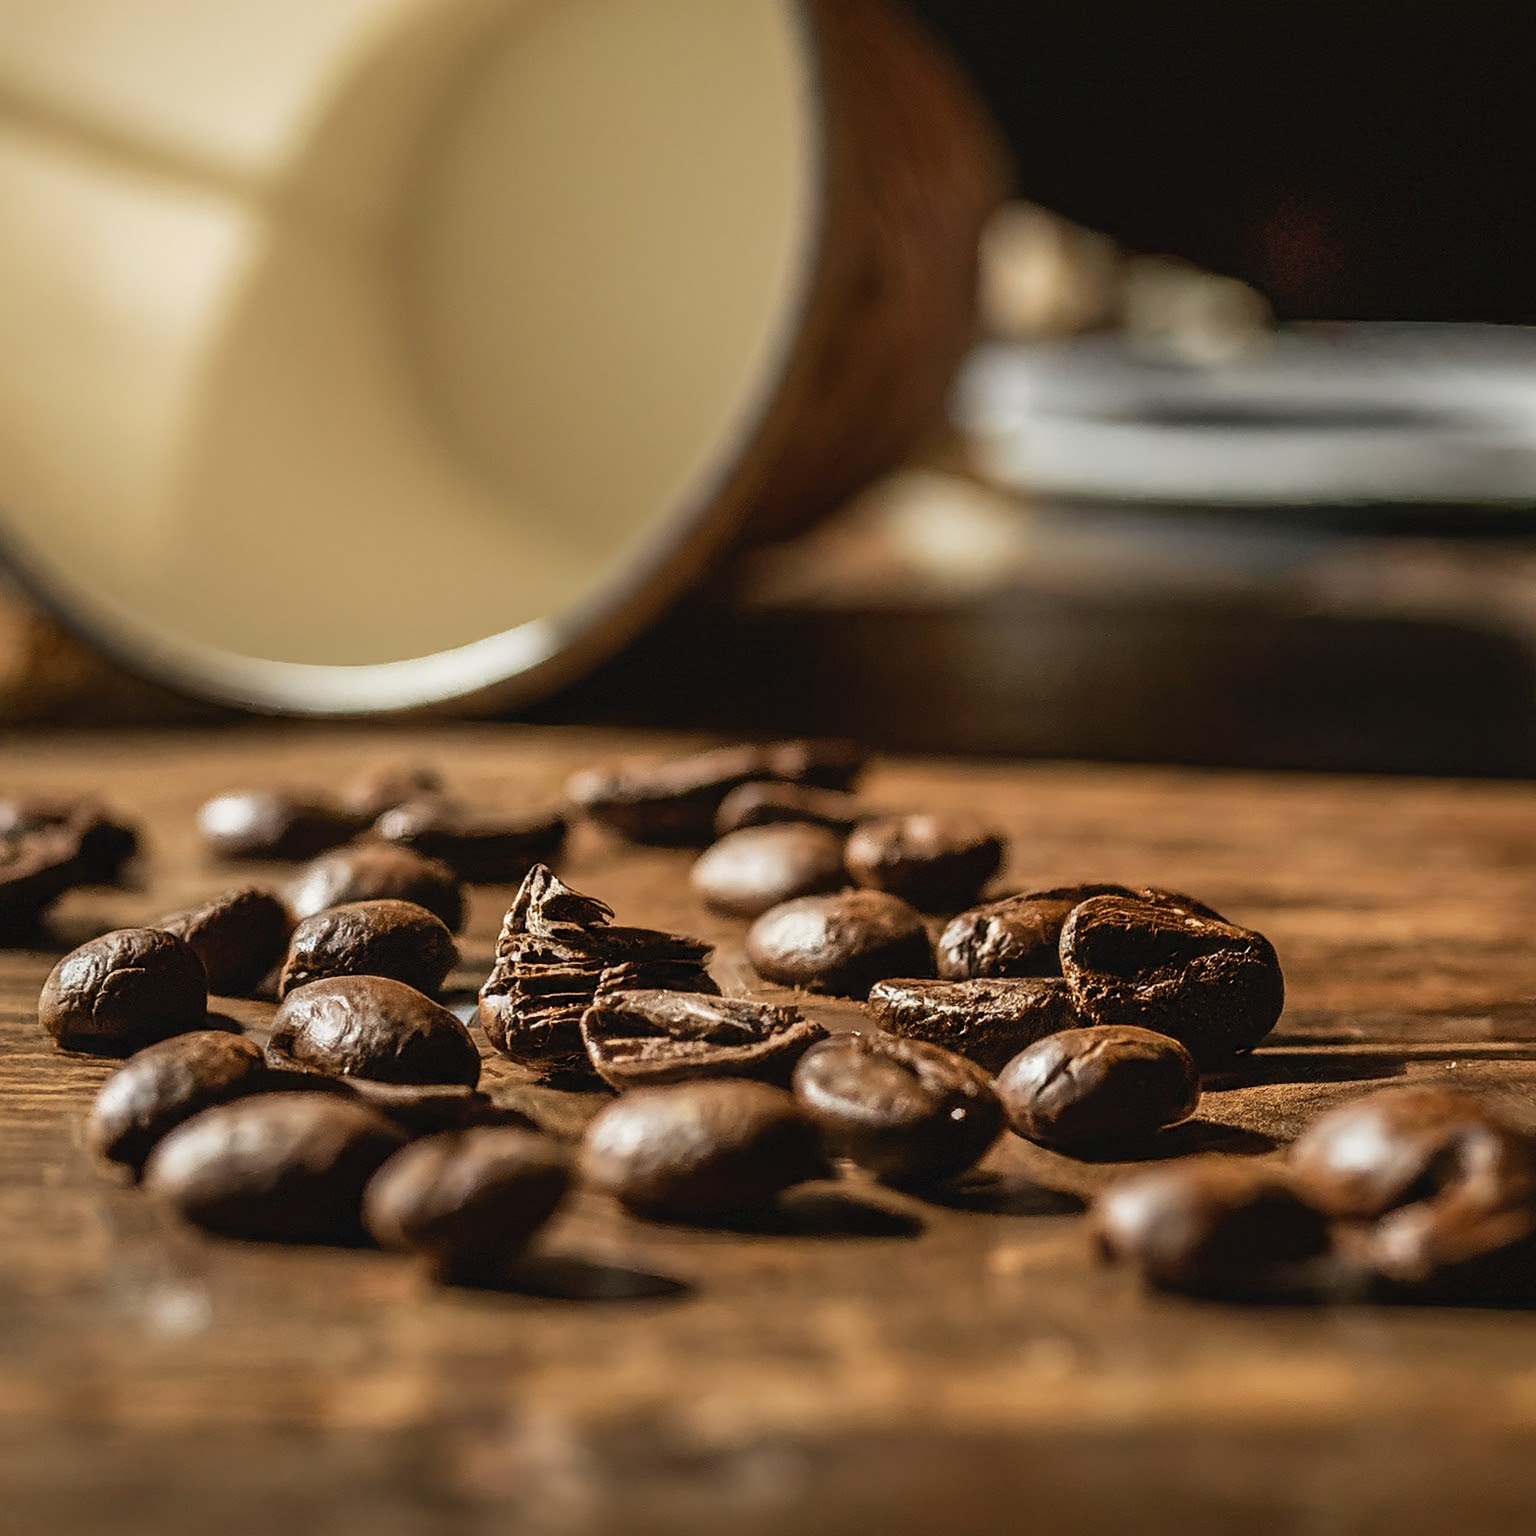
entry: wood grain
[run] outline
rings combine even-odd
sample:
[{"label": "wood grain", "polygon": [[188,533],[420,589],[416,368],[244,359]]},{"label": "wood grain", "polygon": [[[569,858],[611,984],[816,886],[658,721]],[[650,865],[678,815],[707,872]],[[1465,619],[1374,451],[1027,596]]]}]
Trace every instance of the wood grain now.
[{"label": "wood grain", "polygon": [[[1536,1324],[1527,1312],[1229,1307],[1141,1294],[1127,1276],[1091,1263],[1077,1211],[1115,1170],[1004,1140],[976,1180],[939,1203],[871,1190],[809,1190],[776,1231],[726,1233],[642,1224],[588,1199],[559,1219],[521,1292],[433,1292],[393,1256],[216,1242],[177,1226],[83,1154],[78,1120],[110,1066],[56,1052],[35,1026],[35,992],[59,951],[96,930],[147,918],[230,883],[194,846],[190,813],[208,792],[262,782],[326,785],[362,763],[403,754],[437,760],[464,789],[513,804],[549,798],[569,769],[623,749],[662,750],[658,740],[486,727],[390,733],[259,726],[207,733],[36,738],[5,743],[3,787],[95,790],[145,818],[151,844],[141,891],[73,893],[57,910],[58,948],[0,957],[0,1532],[534,1532],[1183,1531],[1307,1534],[1529,1530],[1536,1479]],[[1012,836],[1017,884],[1103,878],[1182,887],[1272,935],[1287,969],[1291,1002],[1277,1035],[1160,1149],[1272,1150],[1319,1108],[1403,1074],[1484,1088],[1536,1124],[1536,792],[1529,787],[1090,768],[891,763],[873,773],[870,796],[887,804],[981,808]],[[694,931],[719,942],[721,979],[743,985],[739,926],[705,915],[686,888],[687,855],[619,847],[583,829],[567,874],[632,920]],[[488,1071],[495,1091],[569,1135],[599,1100],[530,1087],[501,1062]],[[470,989],[485,971],[506,891],[477,890],[460,983]],[[258,1026],[262,1007],[230,1009]]]}]

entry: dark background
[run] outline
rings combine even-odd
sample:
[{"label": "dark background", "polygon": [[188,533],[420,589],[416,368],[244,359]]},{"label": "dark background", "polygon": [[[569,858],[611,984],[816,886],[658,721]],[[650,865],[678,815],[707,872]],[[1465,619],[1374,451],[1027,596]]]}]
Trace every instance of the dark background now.
[{"label": "dark background", "polygon": [[1536,49],[1530,0],[1023,0],[914,0],[914,7],[960,54],[1005,128],[1018,163],[1020,193],[1142,250],[1176,254],[1255,283],[1286,317],[1536,321]]}]

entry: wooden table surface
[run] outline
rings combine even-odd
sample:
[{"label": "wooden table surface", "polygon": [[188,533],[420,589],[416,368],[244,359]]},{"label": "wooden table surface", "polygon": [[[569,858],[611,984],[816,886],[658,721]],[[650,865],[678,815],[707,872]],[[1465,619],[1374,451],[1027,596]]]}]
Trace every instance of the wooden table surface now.
[{"label": "wooden table surface", "polygon": [[[35,1025],[35,993],[58,952],[98,930],[144,919],[231,880],[197,851],[190,815],[211,791],[277,781],[324,786],[365,762],[403,755],[437,760],[464,790],[511,803],[547,797],[573,767],[657,740],[485,726],[396,732],[243,727],[214,733],[13,738],[2,747],[0,787],[97,790],[147,825],[144,890],[75,892],[57,909],[58,951],[0,954],[0,1532],[192,1533],[663,1532],[1058,1532],[1429,1533],[1536,1529],[1536,1321],[1520,1311],[1234,1307],[1142,1294],[1129,1276],[1090,1261],[1081,1201],[1117,1171],[1004,1139],[978,1176],[939,1203],[880,1191],[815,1188],[792,1201],[781,1230],[733,1233],[644,1224],[586,1197],[558,1219],[518,1292],[431,1291],[405,1261],[373,1252],[289,1249],[212,1240],[183,1228],[95,1166],[81,1148],[79,1119],[111,1065],[56,1052]],[[1153,770],[890,762],[873,771],[870,796],[894,805],[979,808],[1013,836],[1012,882],[1107,879],[1183,887],[1274,938],[1287,971],[1290,1004],[1278,1031],[1236,1078],[1210,1085],[1199,1122],[1167,1135],[1163,1155],[1203,1147],[1272,1152],[1317,1110],[1402,1075],[1485,1089],[1536,1124],[1536,790],[1529,786],[1334,779]],[[726,985],[744,984],[740,925],[708,917],[687,891],[687,855],[620,847],[583,828],[565,869],[575,885],[611,901],[623,921],[681,928],[715,940]],[[495,1061],[489,1085],[557,1130],[573,1132],[599,1100],[534,1087]],[[477,890],[460,976],[465,1000],[486,970],[506,891]],[[259,1024],[260,1004],[230,1009]]]}]

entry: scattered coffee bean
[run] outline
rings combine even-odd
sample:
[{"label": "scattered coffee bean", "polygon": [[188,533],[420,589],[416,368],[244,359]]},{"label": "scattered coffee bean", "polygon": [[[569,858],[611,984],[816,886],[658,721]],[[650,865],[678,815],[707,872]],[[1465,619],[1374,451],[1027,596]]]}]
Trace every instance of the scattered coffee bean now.
[{"label": "scattered coffee bean", "polygon": [[363,821],[371,822],[393,807],[438,796],[444,791],[440,772],[430,765],[405,762],[388,762],[368,767],[345,784],[340,795],[340,804],[345,811]]},{"label": "scattered coffee bean", "polygon": [[163,917],[156,925],[186,942],[203,964],[209,992],[226,997],[248,996],[284,955],[292,925],[287,908],[272,892],[254,886],[227,891],[201,904]]},{"label": "scattered coffee bean", "polygon": [[770,909],[754,922],[745,940],[748,958],[761,977],[769,981],[852,998],[864,998],[875,983],[892,977],[927,977],[933,973],[932,948],[919,914],[903,901],[882,891],[851,891],[837,894],[799,898]]},{"label": "scattered coffee bean", "polygon": [[860,800],[851,793],[771,780],[745,783],[729,791],[721,802],[715,818],[714,829],[719,838],[746,827],[779,823],[803,823],[821,826],[845,836],[868,813]]},{"label": "scattered coffee bean", "polygon": [[849,883],[843,860],[843,838],[824,828],[794,822],[745,828],[727,835],[700,856],[693,866],[690,883],[709,909],[727,915],[752,918],[785,901],[801,896],[821,894],[841,889]]},{"label": "scattered coffee bean", "polygon": [[518,884],[535,864],[553,862],[564,847],[568,826],[562,814],[551,812],[520,819],[497,813],[473,811],[438,800],[419,800],[394,807],[378,817],[373,831],[386,842],[411,849],[425,857],[441,860],[466,882]]},{"label": "scattered coffee bean", "polygon": [[261,1048],[241,1035],[199,1029],[152,1045],[136,1053],[100,1090],[86,1122],[86,1141],[99,1156],[138,1170],[158,1141],[177,1125],[212,1106],[265,1090],[271,1077]]},{"label": "scattered coffee bean", "polygon": [[447,1282],[493,1280],[504,1276],[510,1264],[557,1209],[570,1185],[569,1159],[563,1149],[548,1137],[516,1129],[484,1128],[427,1137],[400,1150],[373,1176],[364,1196],[364,1219],[369,1232],[382,1247],[424,1254],[437,1278]]},{"label": "scattered coffee bean", "polygon": [[837,1035],[808,1050],[794,1071],[793,1092],[804,1114],[815,1125],[828,1155],[849,1160],[881,1179],[898,1184],[937,1183],[967,1171],[986,1154],[1003,1129],[1003,1111],[987,1074],[972,1061],[931,1044],[876,1033]]},{"label": "scattered coffee bean", "polygon": [[31,796],[0,797],[0,842],[45,831],[61,831],[74,840],[77,883],[89,885],[113,885],[120,880],[124,865],[139,852],[138,828],[113,816],[95,800],[85,797]]},{"label": "scattered coffee bean", "polygon": [[494,1047],[516,1061],[549,1074],[590,1072],[580,1021],[599,990],[639,989],[718,993],[718,987],[706,970],[711,948],[695,940],[654,930],[614,925],[612,908],[565,885],[546,867],[538,864],[526,877],[506,915],[498,941],[494,966],[479,995],[479,1021]]},{"label": "scattered coffee bean", "polygon": [[45,911],[66,892],[80,884],[77,841],[70,833],[51,828],[0,838],[0,940],[26,939],[37,927]]},{"label": "scattered coffee bean", "polygon": [[378,974],[338,976],[289,989],[273,1019],[270,1046],[302,1065],[335,1074],[411,1084],[440,1083],[477,1085],[481,1068],[478,1051],[465,1027],[454,1014],[409,985]]},{"label": "scattered coffee bean", "polygon": [[584,1181],[642,1215],[687,1220],[715,1220],[748,1215],[769,1204],[784,1189],[827,1173],[814,1130],[786,1091],[760,1083],[726,1079],[633,1090],[599,1112],[587,1129],[579,1163]]},{"label": "scattered coffee bean", "polygon": [[1201,1097],[1197,1067],[1185,1047],[1170,1037],[1128,1026],[1095,1026],[1062,1031],[1039,1041],[1009,1062],[997,1077],[996,1088],[1012,1128],[1027,1139],[1067,1151],[1137,1146],[1159,1131],[1189,1118]]},{"label": "scattered coffee bean", "polygon": [[196,1224],[227,1236],[286,1242],[350,1242],[361,1236],[361,1203],[368,1180],[403,1143],[402,1134],[385,1119],[361,1104],[333,1094],[272,1092],[209,1108],[168,1133],[156,1146],[145,1167],[145,1188]]},{"label": "scattered coffee bean", "polygon": [[1183,1043],[1202,1067],[1253,1047],[1271,1030],[1283,1009],[1284,991],[1280,966],[1271,943],[1258,933],[1178,907],[1112,895],[1092,898],[1074,908],[1063,927],[1060,945],[1062,964],[1078,1011],[1089,1023],[1135,1025],[1169,1035]]},{"label": "scattered coffee bean", "polygon": [[1373,1272],[1387,1283],[1392,1293],[1424,1301],[1528,1304],[1536,1282],[1536,1207],[1528,1200],[1515,1204],[1488,1203],[1485,1191],[1459,1188],[1437,1198],[1402,1206],[1390,1212],[1365,1233],[1363,1254]]},{"label": "scattered coffee bean", "polygon": [[319,856],[287,888],[287,902],[295,918],[302,919],[331,908],[361,901],[386,899],[412,902],[437,916],[454,934],[461,930],[465,916],[464,890],[454,870],[441,860],[425,857],[409,848],[385,843],[356,843]]},{"label": "scattered coffee bean", "polygon": [[659,1086],[700,1078],[747,1078],[786,1087],[796,1062],[810,1046],[827,1037],[823,1027],[805,1019],[798,1009],[706,994],[648,990],[601,992],[580,1022],[591,1066],[611,1086],[621,1091],[643,1086]]},{"label": "scattered coffee bean", "polygon": [[1106,1258],[1134,1263],[1152,1285],[1198,1294],[1245,1297],[1284,1293],[1304,1284],[1305,1271],[1328,1253],[1330,1244],[1327,1220],[1301,1200],[1272,1168],[1241,1158],[1200,1157],[1144,1170],[1114,1184],[1095,1201],[1092,1218],[1099,1250]]},{"label": "scattered coffee bean", "polygon": [[47,1033],[64,1049],[107,1055],[126,1055],[157,1041],[204,1027],[208,989],[202,963],[186,942],[160,929],[133,928],[112,931],[77,948],[56,964],[43,987],[38,1006],[39,1021]]},{"label": "scattered coffee bean", "polygon": [[923,912],[951,911],[974,901],[982,888],[996,875],[1004,860],[1004,838],[966,817],[918,814],[878,818],[862,822],[848,837],[844,855],[849,872],[860,886],[893,893]]},{"label": "scattered coffee bean", "polygon": [[439,918],[414,903],[395,900],[372,900],[330,908],[301,921],[294,930],[278,984],[279,999],[306,983],[331,977],[365,975],[389,977],[433,996],[458,960],[458,952],[448,928]]},{"label": "scattered coffee bean", "polygon": [[254,790],[224,793],[204,803],[197,815],[198,830],[210,851],[224,859],[290,861],[305,860],[348,840],[364,829],[368,823],[336,806],[282,792]]},{"label": "scattered coffee bean", "polygon": [[967,1057],[994,1074],[1026,1047],[1048,1035],[1076,1026],[1079,1022],[1064,978],[1029,977],[1025,978],[940,981],[901,978],[878,982],[869,993],[869,1010],[876,1022],[891,1034],[937,1045]]}]

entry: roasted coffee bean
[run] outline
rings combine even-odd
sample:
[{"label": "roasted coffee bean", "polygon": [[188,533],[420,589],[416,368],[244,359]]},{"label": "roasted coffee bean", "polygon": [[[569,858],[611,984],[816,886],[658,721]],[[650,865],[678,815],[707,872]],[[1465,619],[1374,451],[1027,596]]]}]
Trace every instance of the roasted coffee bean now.
[{"label": "roasted coffee bean", "polygon": [[1134,1263],[1150,1283],[1164,1288],[1216,1296],[1257,1296],[1288,1291],[1299,1284],[1308,1267],[1326,1255],[1330,1246],[1327,1219],[1302,1201],[1273,1169],[1244,1159],[1203,1157],[1184,1160],[1139,1172],[1110,1186],[1096,1201],[1092,1215],[1097,1243],[1105,1258]]},{"label": "roasted coffee bean", "polygon": [[636,842],[670,846],[703,846],[712,841],[715,817],[726,794],[746,782],[779,781],[842,790],[849,788],[863,767],[865,755],[846,742],[791,742],[763,746],[747,745],[717,749],[658,764],[622,764],[613,769],[590,769],[572,776],[566,787],[569,800],[587,817]]},{"label": "roasted coffee bean", "polygon": [[1434,1199],[1416,1202],[1391,1211],[1365,1233],[1361,1251],[1372,1271],[1394,1291],[1422,1301],[1529,1304],[1536,1282],[1536,1207],[1528,1200],[1514,1204],[1490,1204],[1478,1190],[1460,1188]]},{"label": "roasted coffee bean", "polygon": [[1132,1147],[1193,1114],[1200,1097],[1198,1069],[1185,1047],[1169,1037],[1128,1026],[1096,1026],[1066,1030],[1041,1040],[1011,1060],[997,1077],[996,1089],[1013,1130],[1030,1140],[1066,1150]]},{"label": "roasted coffee bean", "polygon": [[891,1034],[935,1044],[969,1058],[991,1072],[997,1072],[1019,1052],[1036,1041],[1079,1024],[1064,978],[1026,978],[941,981],[902,978],[879,982],[869,991],[869,1009],[876,1022]]},{"label": "roasted coffee bean", "polygon": [[133,928],[113,931],[82,945],[57,963],[43,987],[38,1006],[39,1023],[62,1048],[104,1055],[127,1055],[157,1041],[204,1027],[208,988],[202,962],[184,941],[160,929]]},{"label": "roasted coffee bean", "polygon": [[371,822],[393,807],[439,796],[444,789],[440,772],[430,765],[405,762],[388,762],[367,767],[343,786],[339,799],[343,810],[364,821]]},{"label": "roasted coffee bean", "polygon": [[463,927],[465,915],[464,890],[453,868],[440,860],[426,857],[406,847],[382,843],[356,843],[322,855],[301,872],[287,888],[287,902],[295,918],[302,919],[330,908],[361,901],[387,899],[412,902],[437,916],[455,934]]},{"label": "roasted coffee bean", "polygon": [[1062,963],[1077,1009],[1088,1023],[1136,1025],[1175,1037],[1203,1067],[1253,1047],[1270,1031],[1282,1012],[1284,997],[1282,973],[1273,946],[1261,934],[1178,907],[1132,898],[1099,895],[1077,906],[1066,920],[1060,942]]},{"label": "roasted coffee bean", "polygon": [[199,905],[165,916],[155,925],[187,942],[203,964],[209,992],[220,996],[242,997],[250,994],[284,955],[292,925],[287,908],[271,891],[256,887],[245,887],[223,893]]},{"label": "roasted coffee bean", "polygon": [[987,1074],[972,1061],[929,1043],[880,1034],[854,1034],[832,1037],[806,1052],[794,1071],[793,1092],[803,1112],[816,1127],[828,1155],[848,1159],[883,1180],[898,1184],[936,1183],[965,1172],[985,1155],[1003,1129],[1003,1111]]},{"label": "roasted coffee bean", "polygon": [[269,1045],[300,1064],[331,1073],[398,1083],[457,1083],[473,1087],[478,1083],[481,1067],[478,1051],[467,1030],[454,1014],[409,985],[378,975],[338,976],[290,989],[274,1015]]},{"label": "roasted coffee bean", "polygon": [[880,818],[863,822],[848,836],[844,855],[849,872],[858,885],[895,894],[923,912],[951,911],[974,901],[982,888],[999,872],[1006,851],[1003,837],[966,817],[918,814]]},{"label": "roasted coffee bean", "polygon": [[570,1183],[569,1159],[563,1149],[548,1137],[516,1129],[485,1128],[431,1136],[401,1149],[373,1176],[364,1196],[364,1221],[370,1233],[382,1247],[425,1255],[435,1276],[447,1282],[499,1279],[564,1199]]},{"label": "roasted coffee bean", "polygon": [[373,831],[388,843],[408,848],[426,857],[441,860],[469,883],[519,883],[535,864],[553,862],[564,846],[568,826],[562,814],[549,812],[518,818],[495,812],[474,811],[439,800],[419,800],[394,807],[378,817]]},{"label": "roasted coffee bean", "polygon": [[588,1128],[581,1148],[580,1167],[584,1182],[643,1215],[686,1220],[726,1219],[758,1211],[788,1187],[826,1174],[815,1131],[785,1090],[743,1080],[708,1080],[663,1087],[635,1089],[599,1112]]},{"label": "roasted coffee bean", "polygon": [[932,946],[919,914],[897,897],[874,891],[851,891],[837,894],[799,898],[770,909],[753,923],[746,940],[747,956],[761,977],[773,982],[847,997],[864,998],[875,983],[892,977],[924,977],[933,975]]},{"label": "roasted coffee bean", "polygon": [[209,1108],[171,1131],[158,1143],[145,1166],[145,1188],[199,1226],[233,1237],[290,1242],[350,1242],[361,1236],[361,1204],[365,1187],[375,1172],[403,1143],[402,1134],[384,1118],[360,1104],[334,1094],[272,1092]]},{"label": "roasted coffee bean", "polygon": [[804,1018],[798,1009],[706,994],[649,990],[601,992],[581,1020],[581,1031],[593,1070],[611,1086],[622,1091],[643,1086],[660,1086],[702,1077],[746,1078],[787,1086],[795,1064],[807,1048],[826,1037],[826,1029]]},{"label": "roasted coffee bean", "polygon": [[0,797],[0,841],[46,831],[61,831],[74,840],[77,883],[109,885],[119,882],[124,865],[139,851],[139,836],[136,827],[113,816],[96,801],[87,797],[31,796]]},{"label": "roasted coffee bean", "polygon": [[294,930],[278,984],[279,999],[306,983],[331,977],[365,975],[389,977],[433,996],[458,960],[458,952],[448,928],[439,918],[414,903],[395,900],[372,900],[330,908],[301,921]]},{"label": "roasted coffee bean", "polygon": [[698,858],[691,873],[692,887],[711,911],[751,919],[789,899],[839,890],[849,883],[843,860],[843,839],[829,830],[805,824],[787,823],[746,828],[726,835]]},{"label": "roasted coffee bean", "polygon": [[747,827],[780,823],[803,823],[825,827],[844,836],[868,813],[862,802],[853,794],[792,783],[768,780],[745,783],[727,793],[716,812],[714,830],[719,837]]},{"label": "roasted coffee bean", "polygon": [[198,830],[210,851],[224,859],[292,861],[309,859],[352,838],[368,824],[340,807],[280,791],[251,790],[226,793],[204,802],[197,815]]},{"label": "roasted coffee bean", "polygon": [[719,993],[706,968],[711,948],[697,941],[661,931],[614,926],[612,908],[565,885],[546,866],[538,865],[528,874],[507,913],[499,936],[493,970],[480,992],[479,1021],[494,1047],[518,1062],[550,1074],[590,1072],[581,1030],[581,1019],[599,990],[666,990]]},{"label": "roasted coffee bean", "polygon": [[241,1035],[199,1029],[149,1046],[136,1054],[101,1088],[86,1122],[86,1140],[101,1157],[139,1170],[157,1142],[176,1126],[211,1106],[264,1091],[272,1079],[261,1048]]},{"label": "roasted coffee bean", "polygon": [[54,829],[0,837],[0,940],[25,939],[35,930],[45,911],[66,892],[80,884],[77,840],[69,833]]}]

